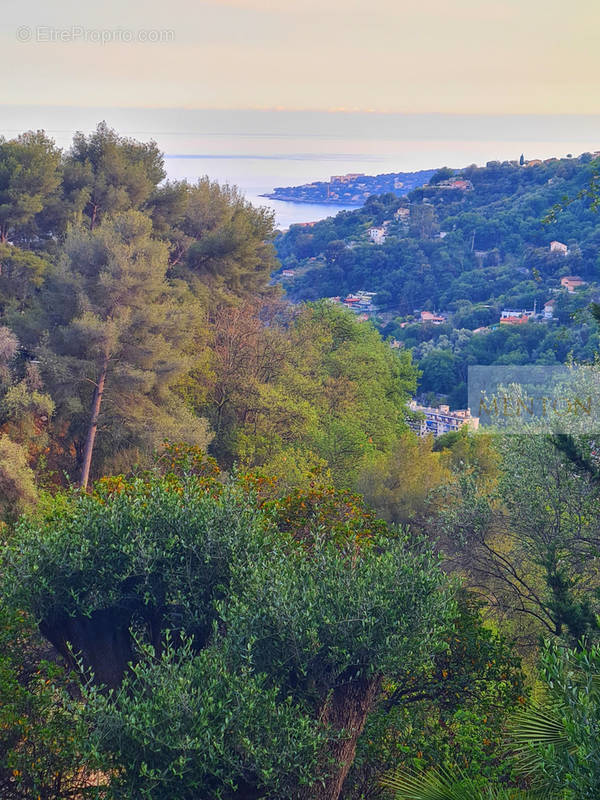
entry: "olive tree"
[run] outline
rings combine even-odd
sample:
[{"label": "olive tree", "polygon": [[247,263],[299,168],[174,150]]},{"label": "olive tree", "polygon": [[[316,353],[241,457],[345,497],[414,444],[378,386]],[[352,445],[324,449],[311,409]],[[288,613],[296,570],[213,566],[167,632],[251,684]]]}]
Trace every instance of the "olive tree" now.
[{"label": "olive tree", "polygon": [[106,757],[105,768],[114,778],[115,798],[125,784],[133,797],[165,797],[159,775],[166,774],[172,797],[319,798],[337,800],[354,757],[357,741],[368,717],[381,698],[383,680],[430,662],[441,648],[453,614],[454,599],[428,546],[379,525],[373,538],[349,524],[335,538],[317,521],[296,531],[245,488],[192,477],[110,480],[96,494],[63,496],[43,515],[22,522],[3,556],[4,588],[12,603],[29,609],[39,621],[41,631],[67,657],[74,651],[94,674],[96,682],[114,689],[100,703],[98,752]]}]

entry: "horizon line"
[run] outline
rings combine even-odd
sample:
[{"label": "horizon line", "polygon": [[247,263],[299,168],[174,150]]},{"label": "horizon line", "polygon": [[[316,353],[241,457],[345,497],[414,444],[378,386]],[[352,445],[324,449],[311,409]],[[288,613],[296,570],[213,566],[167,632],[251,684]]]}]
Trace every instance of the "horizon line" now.
[{"label": "horizon line", "polygon": [[487,117],[600,117],[600,111],[547,111],[537,112],[515,111],[496,111],[492,112],[469,110],[444,111],[434,110],[415,110],[335,107],[331,108],[267,106],[231,106],[147,105],[143,106],[95,104],[89,105],[22,103],[0,103],[0,108],[45,109],[93,110],[162,111],[249,112],[274,113],[314,113],[334,115],[348,115],[357,114],[389,116],[397,115],[416,116],[438,116],[457,117],[464,116]]}]

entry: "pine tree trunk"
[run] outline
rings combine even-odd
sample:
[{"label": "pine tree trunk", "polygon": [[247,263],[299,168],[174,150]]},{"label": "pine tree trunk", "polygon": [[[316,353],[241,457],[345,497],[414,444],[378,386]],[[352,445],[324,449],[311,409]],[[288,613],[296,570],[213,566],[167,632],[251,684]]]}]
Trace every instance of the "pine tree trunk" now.
[{"label": "pine tree trunk", "polygon": [[[366,722],[368,715],[376,701],[381,687],[381,678],[377,676],[369,679],[353,680],[335,689],[329,697],[320,716],[324,723],[331,726],[333,733],[344,731],[346,736],[331,743],[326,749],[323,760],[323,771],[329,773],[323,784],[316,784],[305,790],[300,796],[301,800],[338,800],[346,778],[354,760],[358,740]],[[326,764],[330,759],[334,765]]]},{"label": "pine tree trunk", "polygon": [[109,361],[109,356],[107,352],[104,356],[100,374],[93,394],[90,423],[87,434],[83,458],[80,482],[80,488],[87,489],[89,478],[91,463],[102,399]]}]

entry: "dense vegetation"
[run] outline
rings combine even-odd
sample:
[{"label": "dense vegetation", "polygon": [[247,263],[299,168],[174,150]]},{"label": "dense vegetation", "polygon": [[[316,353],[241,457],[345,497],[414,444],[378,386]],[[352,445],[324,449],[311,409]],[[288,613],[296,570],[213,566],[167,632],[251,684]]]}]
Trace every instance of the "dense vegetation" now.
[{"label": "dense vegetation", "polygon": [[[378,798],[524,798],[533,792],[554,800],[591,800],[599,793],[600,467],[594,435],[545,436],[451,433],[437,440],[416,438],[405,421],[418,376],[408,347],[391,349],[372,324],[324,300],[292,305],[269,282],[277,263],[272,219],[226,186],[165,182],[161,155],[154,145],[128,140],[102,125],[90,136],[77,135],[69,152],[60,152],[42,132],[0,142],[0,795],[8,800],[165,800],[374,800]],[[597,352],[596,307],[585,321],[590,360]],[[371,214],[386,198],[326,226]],[[432,348],[430,376],[443,376],[444,366]],[[417,338],[425,325],[401,328]],[[335,241],[326,252],[347,251]]]}]

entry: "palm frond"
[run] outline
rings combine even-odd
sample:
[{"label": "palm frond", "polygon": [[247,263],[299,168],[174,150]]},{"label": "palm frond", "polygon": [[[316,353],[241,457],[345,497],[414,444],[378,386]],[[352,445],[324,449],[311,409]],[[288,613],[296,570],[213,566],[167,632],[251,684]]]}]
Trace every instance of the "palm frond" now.
[{"label": "palm frond", "polygon": [[510,733],[518,750],[531,744],[555,744],[561,746],[568,746],[568,740],[565,733],[564,725],[558,713],[551,708],[543,708],[535,706],[521,712],[515,717],[510,727]]},{"label": "palm frond", "polygon": [[394,791],[396,800],[482,800],[480,792],[474,791],[474,787],[466,787],[462,794],[457,794],[458,788],[463,782],[463,774],[452,775],[444,770],[440,769],[425,772],[395,771],[384,778],[381,782],[383,786]]},{"label": "palm frond", "polygon": [[522,773],[536,778],[542,764],[543,759],[539,752],[530,746],[553,745],[559,748],[568,749],[570,744],[565,732],[564,725],[557,711],[551,708],[543,708],[534,706],[518,714],[514,719],[509,730],[513,743],[513,750],[519,769]]},{"label": "palm frond", "polygon": [[[473,780],[465,776],[460,770],[454,774],[442,769],[426,771],[416,772],[398,770],[391,773],[381,780],[381,785],[393,792],[395,800],[542,800],[541,795],[537,793],[497,786],[490,786],[483,788],[478,787]],[[545,793],[543,800],[550,800],[549,796]]]}]

